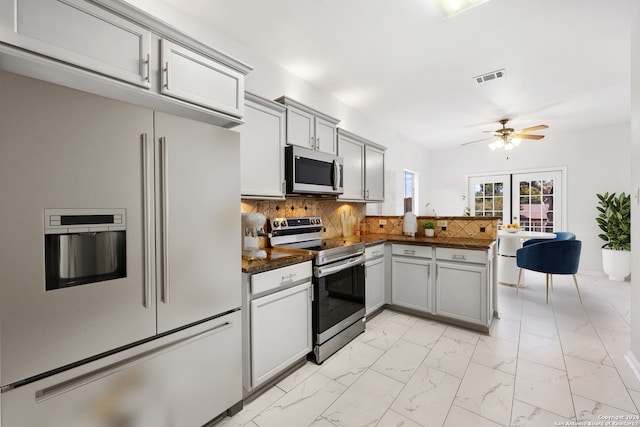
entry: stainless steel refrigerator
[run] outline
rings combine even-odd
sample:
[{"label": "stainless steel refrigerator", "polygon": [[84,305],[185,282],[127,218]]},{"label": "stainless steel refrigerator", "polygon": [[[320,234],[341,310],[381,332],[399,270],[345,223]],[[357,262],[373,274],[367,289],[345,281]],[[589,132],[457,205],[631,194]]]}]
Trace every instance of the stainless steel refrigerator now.
[{"label": "stainless steel refrigerator", "polygon": [[0,227],[2,237],[0,247],[0,427],[27,425],[103,426],[201,425],[234,405],[241,408],[240,246],[239,231],[239,138],[236,132],[0,71]]}]

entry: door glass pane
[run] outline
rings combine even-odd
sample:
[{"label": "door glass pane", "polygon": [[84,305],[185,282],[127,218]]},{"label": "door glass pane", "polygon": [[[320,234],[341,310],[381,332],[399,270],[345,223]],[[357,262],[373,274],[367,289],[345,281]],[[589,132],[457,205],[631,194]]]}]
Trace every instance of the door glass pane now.
[{"label": "door glass pane", "polygon": [[490,176],[470,178],[468,191],[470,199],[474,202],[470,206],[472,210],[471,214],[475,216],[497,216],[501,218],[503,223],[509,219],[509,213],[505,212],[504,197],[505,189],[509,188],[509,183],[510,179],[509,175],[501,175],[497,176]]},{"label": "door glass pane", "polygon": [[519,190],[518,198],[519,202],[518,210],[520,224],[525,230],[550,232],[560,230],[561,226],[559,218],[560,212],[556,209],[559,195],[558,191],[561,178],[561,171],[514,174]]}]

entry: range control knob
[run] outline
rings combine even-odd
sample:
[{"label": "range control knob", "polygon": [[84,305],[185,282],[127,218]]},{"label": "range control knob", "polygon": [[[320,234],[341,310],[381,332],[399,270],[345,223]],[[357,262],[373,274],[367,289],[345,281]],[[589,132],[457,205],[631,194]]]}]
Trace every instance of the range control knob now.
[{"label": "range control knob", "polygon": [[287,226],[287,222],[286,221],[282,221],[280,224],[280,226],[284,227]]}]

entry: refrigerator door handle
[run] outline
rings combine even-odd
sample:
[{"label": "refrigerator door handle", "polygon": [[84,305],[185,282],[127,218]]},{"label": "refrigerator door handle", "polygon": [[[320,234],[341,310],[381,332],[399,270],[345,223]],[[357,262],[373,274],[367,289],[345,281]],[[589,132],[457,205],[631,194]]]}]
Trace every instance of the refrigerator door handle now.
[{"label": "refrigerator door handle", "polygon": [[169,261],[169,199],[168,176],[168,163],[167,142],[165,137],[159,138],[161,159],[161,178],[162,200],[161,208],[162,212],[162,291],[161,300],[164,304],[169,302],[170,281]]},{"label": "refrigerator door handle", "polygon": [[144,222],[143,226],[144,238],[144,255],[145,259],[144,272],[144,285],[143,306],[150,309],[153,305],[152,294],[152,288],[154,281],[154,265],[155,267],[153,252],[153,188],[153,147],[147,133],[141,135],[142,144],[143,180],[144,199],[143,214]]}]

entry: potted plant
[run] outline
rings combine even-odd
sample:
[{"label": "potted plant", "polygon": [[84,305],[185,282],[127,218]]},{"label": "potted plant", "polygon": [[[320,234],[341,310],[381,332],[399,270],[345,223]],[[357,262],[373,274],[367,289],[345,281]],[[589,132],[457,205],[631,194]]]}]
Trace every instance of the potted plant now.
[{"label": "potted plant", "polygon": [[603,262],[603,270],[608,275],[610,280],[623,281],[631,272],[631,242],[630,238],[631,230],[631,203],[630,196],[622,192],[617,198],[615,193],[609,194],[608,192],[603,195],[597,194],[600,203],[597,207],[599,214],[596,218],[598,225],[602,232],[599,236],[606,243],[602,246]]},{"label": "potted plant", "polygon": [[421,225],[424,230],[426,238],[427,237],[432,237],[434,236],[434,232],[435,226],[433,222],[429,220],[426,220],[421,223]]}]

